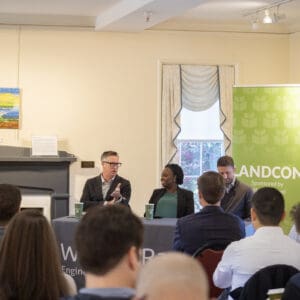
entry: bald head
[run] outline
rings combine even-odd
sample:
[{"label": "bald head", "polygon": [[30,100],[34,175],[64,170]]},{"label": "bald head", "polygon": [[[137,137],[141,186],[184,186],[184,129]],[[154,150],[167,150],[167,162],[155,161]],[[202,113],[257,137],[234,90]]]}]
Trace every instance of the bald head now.
[{"label": "bald head", "polygon": [[153,258],[143,267],[139,275],[137,283],[137,299],[142,298],[148,300],[158,300],[162,299],[167,300],[180,300],[184,299],[195,300],[208,300],[208,285],[206,275],[198,261],[191,257],[181,253],[170,252]]}]

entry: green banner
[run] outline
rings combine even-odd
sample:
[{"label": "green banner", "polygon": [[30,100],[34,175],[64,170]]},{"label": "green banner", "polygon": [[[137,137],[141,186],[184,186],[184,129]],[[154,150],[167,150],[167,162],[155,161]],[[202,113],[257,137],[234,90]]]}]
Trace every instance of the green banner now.
[{"label": "green banner", "polygon": [[278,86],[234,87],[233,92],[233,155],[237,169],[237,173],[241,180],[254,188],[255,190],[261,187],[274,187],[281,191],[285,197],[287,217],[281,225],[287,233],[291,226],[291,221],[288,214],[292,205],[300,201],[300,179],[300,86],[294,86]]}]

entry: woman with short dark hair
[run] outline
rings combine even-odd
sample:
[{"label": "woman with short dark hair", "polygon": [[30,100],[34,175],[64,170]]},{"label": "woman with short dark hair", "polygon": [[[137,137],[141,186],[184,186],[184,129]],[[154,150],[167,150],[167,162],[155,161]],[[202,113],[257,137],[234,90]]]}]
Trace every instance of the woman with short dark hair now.
[{"label": "woman with short dark hair", "polygon": [[154,216],[159,217],[178,218],[194,213],[194,205],[193,192],[179,187],[183,182],[184,174],[182,169],[179,165],[175,164],[167,164],[161,174],[161,183],[164,188],[156,189],[154,190],[149,202],[154,204]]},{"label": "woman with short dark hair", "polygon": [[15,215],[8,225],[0,247],[0,299],[3,300],[57,300],[61,297],[72,295],[76,293],[75,285],[71,287],[68,283],[65,275],[62,271],[59,256],[57,242],[51,227],[44,215],[37,210],[24,210]]}]

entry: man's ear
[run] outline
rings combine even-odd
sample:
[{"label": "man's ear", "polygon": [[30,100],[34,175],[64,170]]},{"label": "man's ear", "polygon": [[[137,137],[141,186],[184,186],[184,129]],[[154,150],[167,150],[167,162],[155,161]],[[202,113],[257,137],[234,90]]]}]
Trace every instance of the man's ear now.
[{"label": "man's ear", "polygon": [[128,260],[129,268],[134,271],[136,271],[139,267],[140,262],[138,250],[135,246],[131,246],[129,250],[128,251]]},{"label": "man's ear", "polygon": [[286,215],[286,214],[285,210],[282,214],[280,221],[281,222],[285,219]]},{"label": "man's ear", "polygon": [[251,217],[251,221],[254,222],[257,220],[257,215],[254,209],[251,207],[250,212]]},{"label": "man's ear", "polygon": [[203,195],[199,190],[198,193],[199,199],[203,199]]}]

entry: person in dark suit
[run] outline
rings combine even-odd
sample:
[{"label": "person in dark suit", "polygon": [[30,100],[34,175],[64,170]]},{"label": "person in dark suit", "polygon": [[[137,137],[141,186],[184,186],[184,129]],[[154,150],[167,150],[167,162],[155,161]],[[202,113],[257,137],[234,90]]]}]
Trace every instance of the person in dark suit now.
[{"label": "person in dark suit", "polygon": [[250,219],[251,199],[253,195],[253,191],[251,187],[240,181],[236,178],[235,173],[235,167],[234,162],[232,157],[226,155],[219,158],[217,162],[217,166],[218,172],[222,175],[225,180],[226,188],[225,193],[221,201],[221,206],[225,212],[230,212],[238,216],[243,219]]},{"label": "person in dark suit", "polygon": [[220,206],[220,201],[224,194],[225,190],[225,182],[223,177],[216,172],[210,171],[205,173],[198,178],[198,187],[200,203],[203,208],[200,212],[180,219],[177,222],[173,244],[173,249],[177,251],[181,251],[191,255],[199,248],[210,242],[216,242],[219,240],[228,240],[235,241],[245,237],[245,226],[243,221],[238,217],[230,213],[226,213]]},{"label": "person in dark suit", "polygon": [[113,151],[106,151],[102,153],[101,157],[102,173],[96,177],[88,179],[85,184],[82,195],[80,201],[84,203],[84,210],[88,209],[89,207],[94,206],[99,204],[102,205],[119,203],[127,205],[130,199],[131,193],[131,187],[130,182],[126,179],[118,175],[118,170],[121,165],[121,162],[119,162],[119,156],[117,152]]},{"label": "person in dark suit", "polygon": [[179,187],[178,185],[182,184],[184,176],[182,168],[176,164],[167,164],[161,174],[161,181],[163,188],[157,189],[154,190],[149,202],[154,204],[154,217],[161,217],[178,218],[194,213],[194,204],[193,193],[190,191]]}]

